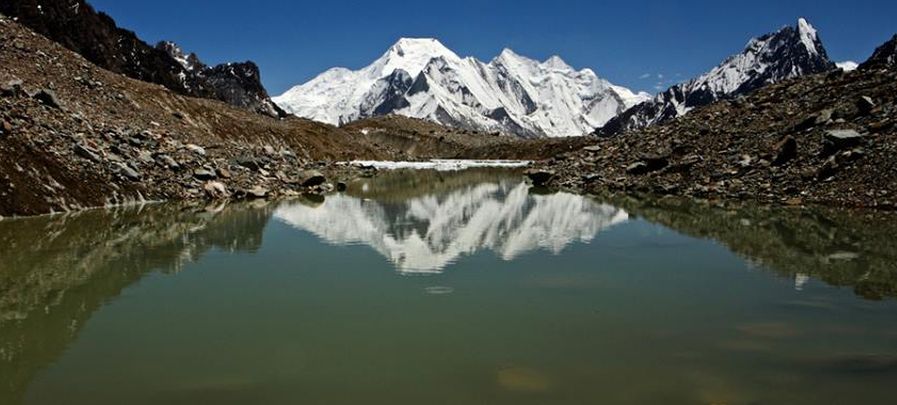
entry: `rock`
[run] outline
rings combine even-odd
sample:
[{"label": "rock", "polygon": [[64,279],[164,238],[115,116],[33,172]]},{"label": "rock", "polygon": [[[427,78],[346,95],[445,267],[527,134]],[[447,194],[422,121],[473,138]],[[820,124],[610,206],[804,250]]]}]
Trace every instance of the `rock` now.
[{"label": "rock", "polygon": [[157,162],[162,165],[170,169],[170,170],[177,171],[181,169],[180,164],[171,157],[167,155],[158,155],[157,158]]},{"label": "rock", "polygon": [[206,150],[203,148],[197,145],[193,144],[187,144],[185,147],[192,152],[197,154],[198,155],[202,156],[206,156]]},{"label": "rock", "polygon": [[339,192],[343,192],[347,190],[348,186],[345,182],[337,182],[336,186],[336,190]]},{"label": "rock", "polygon": [[693,166],[702,161],[703,161],[703,157],[699,155],[688,155],[683,158],[678,162],[670,166],[667,170],[673,173],[685,173],[689,171]]},{"label": "rock", "polygon": [[555,172],[550,170],[530,169],[525,172],[525,175],[532,181],[533,185],[538,186],[544,186],[554,178]]},{"label": "rock", "polygon": [[789,135],[788,135],[776,144],[775,149],[775,157],[772,163],[775,166],[779,166],[788,162],[797,157],[797,142],[795,138]]},{"label": "rock", "polygon": [[8,121],[4,120],[0,120],[0,134],[2,134],[6,135],[11,134],[13,130],[13,126]]},{"label": "rock", "polygon": [[601,147],[600,145],[591,145],[583,148],[584,151],[589,152],[600,152],[602,148]]},{"label": "rock", "polygon": [[647,166],[648,171],[651,172],[661,170],[665,168],[669,165],[669,161],[670,153],[658,153],[656,154],[642,154],[640,157],[641,159]]},{"label": "rock", "polygon": [[846,129],[848,130],[830,130],[826,131],[823,141],[823,155],[828,156],[844,149],[851,148],[859,145],[863,142],[864,135],[861,134],[854,130]]},{"label": "rock", "polygon": [[229,170],[225,168],[217,168],[216,171],[217,176],[224,179],[227,179],[231,178],[231,174]]},{"label": "rock", "polygon": [[640,161],[641,162],[636,162],[631,164],[626,168],[626,172],[633,175],[639,175],[646,174],[650,172],[648,164]]},{"label": "rock", "polygon": [[824,162],[822,166],[817,170],[816,175],[817,180],[824,180],[835,175],[840,167],[837,162],[836,157],[832,156]]},{"label": "rock", "polygon": [[151,164],[155,162],[155,161],[152,156],[152,153],[148,151],[140,151],[139,154],[138,158],[142,163],[147,164]]},{"label": "rock", "polygon": [[262,166],[258,160],[254,157],[247,155],[243,155],[236,158],[234,162],[238,165],[244,167],[253,171],[258,171]]},{"label": "rock", "polygon": [[212,180],[216,178],[217,177],[215,173],[213,171],[205,169],[195,169],[193,175],[196,179],[204,181],[208,180]]},{"label": "rock", "polygon": [[325,176],[317,170],[307,170],[299,173],[299,183],[304,187],[312,187],[317,186],[323,184],[326,180]]},{"label": "rock", "polygon": [[0,94],[4,97],[15,97],[24,94],[23,87],[23,81],[16,79],[15,80],[11,80],[4,84],[0,86]]},{"label": "rock", "polygon": [[247,198],[262,199],[268,197],[269,191],[261,186],[258,186],[246,191]]},{"label": "rock", "polygon": [[81,157],[97,163],[102,161],[98,151],[88,146],[80,144],[76,144],[74,147],[75,154]]},{"label": "rock", "polygon": [[140,173],[128,165],[120,163],[115,164],[118,166],[119,172],[122,175],[126,178],[132,181],[139,181],[142,177]]},{"label": "rock", "polygon": [[856,105],[860,113],[865,115],[870,113],[874,109],[876,105],[870,97],[866,96],[862,96],[857,100]]},{"label": "rock", "polygon": [[208,197],[212,199],[219,199],[228,197],[228,192],[226,187],[223,183],[216,181],[210,181],[204,184],[203,189]]},{"label": "rock", "polygon": [[54,108],[61,108],[61,105],[55,93],[51,90],[45,89],[41,89],[35,93],[32,97],[36,100],[47,106]]}]

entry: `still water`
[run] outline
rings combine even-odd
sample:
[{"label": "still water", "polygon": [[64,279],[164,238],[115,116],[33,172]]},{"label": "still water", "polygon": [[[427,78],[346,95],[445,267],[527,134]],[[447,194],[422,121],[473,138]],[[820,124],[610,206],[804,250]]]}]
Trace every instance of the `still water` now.
[{"label": "still water", "polygon": [[562,193],[546,194],[531,189],[513,172],[476,170],[452,173],[400,172],[355,182],[345,194],[248,205],[193,207],[167,204],[0,222],[0,404],[293,404],[552,404],[629,403],[633,404],[894,403],[897,361],[897,223],[892,218],[828,211],[722,207],[672,200],[601,200]]}]

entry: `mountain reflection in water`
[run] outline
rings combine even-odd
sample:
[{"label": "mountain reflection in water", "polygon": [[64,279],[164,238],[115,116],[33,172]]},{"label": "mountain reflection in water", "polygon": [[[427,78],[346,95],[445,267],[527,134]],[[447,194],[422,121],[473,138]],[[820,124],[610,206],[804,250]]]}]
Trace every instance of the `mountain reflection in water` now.
[{"label": "mountain reflection in water", "polygon": [[[469,255],[484,249],[492,250],[504,260],[511,260],[529,251],[543,248],[557,254],[572,242],[588,242],[604,229],[628,220],[626,211],[577,195],[562,193],[543,195],[531,194],[528,185],[518,180],[470,185],[442,195],[426,194],[398,202],[381,201],[360,196],[340,195],[327,198],[319,207],[298,203],[283,205],[274,212],[275,218],[299,229],[309,231],[327,242],[338,245],[361,244],[368,245],[390,260],[400,272],[409,273],[439,272],[463,255]],[[369,190],[370,185],[362,185],[362,190]]]},{"label": "mountain reflection in water", "polygon": [[[369,368],[354,362],[376,361],[392,370],[415,372],[406,379],[421,380],[419,359],[440,354],[430,348],[454,342],[444,353],[468,353],[472,336],[480,336],[482,362],[472,375],[494,372],[497,384],[507,389],[547,389],[562,378],[550,373],[555,357],[538,358],[547,348],[573,371],[598,369],[603,377],[580,384],[578,389],[630,396],[625,384],[646,371],[680,395],[689,386],[679,378],[711,385],[720,374],[740,383],[751,379],[740,370],[760,375],[771,370],[814,381],[835,376],[820,386],[830,387],[849,376],[856,387],[879,381],[863,394],[878,399],[897,373],[892,313],[897,290],[897,222],[892,214],[828,210],[716,205],[685,200],[619,198],[604,200],[561,193],[543,194],[521,182],[519,173],[471,169],[458,173],[394,172],[352,183],[346,193],[280,202],[209,206],[163,204],[0,221],[0,404],[39,403],[102,403],[70,400],[70,390],[85,386],[99,391],[148,392],[182,378],[205,391],[205,375],[222,368],[242,376],[265,347],[280,347],[264,371],[279,369],[293,399],[293,381],[321,378],[343,389],[347,375]],[[784,398],[797,387],[780,381],[780,391],[770,391],[770,382],[745,390],[755,397]],[[482,261],[499,269],[488,273],[462,271],[465,257],[485,252]],[[248,363],[207,369],[196,366],[211,358],[240,359]],[[443,274],[430,278],[400,277],[370,268]],[[456,375],[452,364],[437,356],[429,363],[446,375]],[[526,358],[545,367],[541,370],[504,362],[508,358]],[[327,379],[326,367],[342,354],[345,367]],[[391,342],[411,351],[397,367]],[[89,385],[103,379],[100,363],[108,365],[110,385]],[[387,368],[375,369],[355,381],[375,380]],[[480,333],[485,325],[503,334],[491,340]],[[182,348],[167,364],[156,354]],[[115,364],[115,353],[142,359]],[[142,380],[127,373],[130,366],[150,376]],[[156,373],[174,363],[180,374]],[[446,323],[448,329],[433,330],[433,318]],[[373,266],[364,260],[379,254],[383,263]],[[524,345],[507,345],[523,336],[532,333]],[[426,344],[417,345],[401,339],[410,335]],[[147,397],[143,403],[177,403]],[[446,395],[473,386],[457,384]],[[120,372],[132,386],[118,386]],[[427,389],[446,384],[434,377]],[[360,335],[377,344],[357,344]],[[192,368],[181,357],[195,355]],[[87,372],[98,380],[77,380]],[[308,369],[296,364],[307,355]],[[83,348],[89,342],[102,356]],[[825,336],[823,343],[814,345],[814,336]],[[295,267],[297,260],[316,265]],[[765,369],[755,359],[765,355]],[[502,403],[521,403],[516,396]],[[460,334],[445,339],[446,330]]]}]

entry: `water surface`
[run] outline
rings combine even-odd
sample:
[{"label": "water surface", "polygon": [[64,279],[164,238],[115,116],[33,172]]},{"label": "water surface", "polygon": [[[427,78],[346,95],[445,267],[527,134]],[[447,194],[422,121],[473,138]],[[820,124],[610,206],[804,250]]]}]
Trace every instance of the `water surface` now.
[{"label": "water surface", "polygon": [[485,404],[680,403],[892,403],[897,371],[897,227],[891,218],[833,211],[717,207],[674,200],[600,200],[562,193],[543,194],[531,189],[513,172],[476,170],[459,172],[399,172],[353,183],[347,193],[273,203],[204,207],[158,205],[0,222],[0,404],[385,403],[481,403]]}]

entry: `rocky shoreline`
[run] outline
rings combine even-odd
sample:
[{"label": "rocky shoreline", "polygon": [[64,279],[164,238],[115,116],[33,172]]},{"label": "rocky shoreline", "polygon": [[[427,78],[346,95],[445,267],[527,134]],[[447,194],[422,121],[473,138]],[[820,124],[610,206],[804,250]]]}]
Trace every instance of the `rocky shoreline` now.
[{"label": "rocky shoreline", "polygon": [[535,184],[582,193],[672,195],[707,200],[732,200],[791,206],[810,205],[885,210],[897,210],[897,68],[893,64],[878,65],[848,73],[839,71],[792,80],[764,88],[748,96],[720,102],[694,111],[670,123],[607,138],[597,138],[587,146],[542,162],[528,173]]}]

